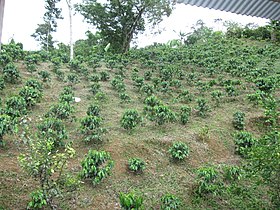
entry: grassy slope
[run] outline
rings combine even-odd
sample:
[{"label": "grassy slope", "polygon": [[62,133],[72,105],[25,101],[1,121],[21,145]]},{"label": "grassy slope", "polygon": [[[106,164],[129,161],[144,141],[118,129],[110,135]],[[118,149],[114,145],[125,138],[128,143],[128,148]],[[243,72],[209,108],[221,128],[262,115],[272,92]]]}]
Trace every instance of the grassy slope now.
[{"label": "grassy slope", "polygon": [[[68,168],[71,173],[77,174],[80,170],[80,163],[84,156],[90,148],[104,150],[110,152],[115,164],[112,175],[94,188],[87,180],[78,192],[69,200],[63,203],[63,208],[78,209],[119,209],[118,194],[122,191],[126,192],[134,190],[143,194],[145,206],[159,209],[161,196],[167,192],[175,194],[180,197],[185,205],[183,209],[205,208],[204,203],[199,207],[192,206],[192,195],[195,182],[195,169],[208,164],[240,164],[240,157],[234,154],[234,146],[232,134],[234,130],[231,123],[233,113],[240,110],[246,113],[246,129],[253,132],[257,137],[262,133],[252,120],[262,115],[262,110],[249,104],[246,98],[246,94],[253,93],[252,84],[245,82],[241,77],[242,84],[238,88],[240,94],[233,100],[229,97],[225,97],[221,107],[215,107],[208,92],[217,89],[224,90],[216,85],[204,94],[212,107],[212,112],[205,118],[197,117],[194,110],[188,124],[184,126],[178,122],[161,126],[145,120],[143,126],[137,128],[130,134],[120,127],[120,119],[126,108],[134,108],[142,112],[144,97],[133,86],[130,78],[132,66],[127,66],[125,81],[127,92],[132,97],[132,102],[127,104],[121,104],[117,92],[113,90],[109,82],[100,82],[102,91],[106,93],[107,99],[104,103],[100,103],[101,107],[101,114],[104,119],[104,125],[109,131],[101,144],[87,144],[83,142],[83,137],[79,133],[79,121],[65,121],[70,136],[69,140],[73,141],[77,155],[75,159],[70,162]],[[11,209],[24,209],[28,199],[28,195],[37,185],[25,175],[18,164],[17,158],[20,153],[24,151],[24,145],[20,140],[19,136],[6,136],[7,147],[0,150],[0,207]],[[43,100],[28,114],[31,128],[35,128],[40,119],[53,103],[58,102],[58,94],[66,84],[57,80],[54,73],[50,71],[52,76],[51,83],[45,84]],[[84,117],[86,110],[90,103],[95,101],[88,89],[90,82],[81,76],[81,82],[75,86],[75,96],[81,98],[82,102],[75,104],[76,110],[74,114],[77,119]],[[189,158],[179,164],[171,161],[167,151],[173,141],[182,141],[188,144],[191,150]],[[25,67],[19,62],[18,64],[22,78],[22,83],[14,85],[8,85],[0,97],[4,100],[9,96],[17,93],[27,79],[32,77],[37,78],[37,74],[32,75],[26,71]],[[140,157],[146,161],[147,167],[143,174],[135,175],[127,171],[127,160],[131,157]],[[170,94],[156,93],[159,97],[175,111],[179,111],[180,106],[184,104],[173,100],[181,90],[177,89]],[[202,81],[207,81],[218,78],[218,75],[210,76],[203,73],[201,68],[190,65],[180,64],[186,74],[194,69]],[[209,128],[210,138],[205,142],[200,141],[197,135],[206,124]],[[184,79],[181,84],[197,97],[201,95],[195,86],[190,86]],[[109,70],[112,79],[116,70],[107,69],[103,66],[96,71]],[[50,70],[47,63],[40,64],[40,69]],[[218,74],[224,78],[234,78],[228,74]],[[194,108],[196,104],[195,100],[187,104]],[[70,71],[64,67],[66,74]],[[257,45],[260,43],[252,43],[251,45]],[[143,74],[140,69],[139,75]],[[275,63],[279,64],[280,60]],[[156,71],[153,76],[157,75]]]}]

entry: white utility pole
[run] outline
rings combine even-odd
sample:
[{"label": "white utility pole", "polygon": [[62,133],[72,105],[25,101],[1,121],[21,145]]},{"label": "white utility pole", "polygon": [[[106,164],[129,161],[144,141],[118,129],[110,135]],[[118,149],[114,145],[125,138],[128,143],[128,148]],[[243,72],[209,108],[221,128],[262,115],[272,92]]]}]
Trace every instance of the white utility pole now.
[{"label": "white utility pole", "polygon": [[69,11],[69,15],[70,31],[70,60],[72,60],[74,56],[73,41],[73,31],[72,16],[73,16],[72,11],[73,7],[72,6],[71,0],[66,0],[68,7]]},{"label": "white utility pole", "polygon": [[4,16],[4,12],[5,0],[0,0],[0,52],[1,50],[2,36],[3,21]]}]

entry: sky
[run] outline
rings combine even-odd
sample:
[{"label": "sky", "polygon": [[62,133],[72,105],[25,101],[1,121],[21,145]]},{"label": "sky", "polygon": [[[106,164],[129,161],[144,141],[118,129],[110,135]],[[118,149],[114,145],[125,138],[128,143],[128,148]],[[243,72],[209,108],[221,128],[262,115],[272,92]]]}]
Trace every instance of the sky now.
[{"label": "sky", "polygon": [[[220,18],[224,21],[228,20],[238,22],[244,25],[251,23],[255,23],[259,25],[265,25],[268,21],[267,19],[252,17],[225,12],[193,6],[181,4],[177,4],[170,17],[165,18],[156,28],[162,31],[160,34],[152,34],[148,32],[138,36],[137,45],[141,47],[152,44],[155,42],[166,42],[172,39],[179,39],[178,32],[190,32],[193,25],[200,19],[208,26],[218,30],[223,26],[214,23],[215,19]],[[16,42],[22,42],[25,50],[35,50],[40,48],[39,43],[34,40],[31,36],[35,31],[37,24],[43,23],[42,17],[45,12],[44,5],[44,0],[7,0],[5,6],[2,43],[8,43],[13,37]],[[55,40],[68,44],[69,42],[69,23],[68,8],[65,0],[62,0],[59,5],[62,9],[63,20],[59,20],[57,32],[53,34]],[[93,32],[95,31],[94,27],[86,23],[81,15],[77,13],[73,18],[73,37],[74,41],[86,38],[85,33],[88,29]],[[71,0],[75,3],[82,2],[82,0]]]}]

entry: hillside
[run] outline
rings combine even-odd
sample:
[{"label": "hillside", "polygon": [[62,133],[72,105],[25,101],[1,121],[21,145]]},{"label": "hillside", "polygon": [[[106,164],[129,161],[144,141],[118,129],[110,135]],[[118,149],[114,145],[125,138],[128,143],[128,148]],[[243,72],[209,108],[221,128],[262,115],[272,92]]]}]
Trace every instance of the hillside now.
[{"label": "hillside", "polygon": [[[3,70],[0,77],[4,77],[5,87],[1,90],[2,114],[6,114],[6,102],[10,97],[19,95],[27,80],[34,79],[42,83],[42,98],[28,109],[27,114],[14,119],[18,127],[17,132],[8,133],[3,136],[4,146],[0,148],[0,209],[25,209],[30,199],[29,194],[39,187],[39,182],[30,177],[19,164],[18,157],[29,152],[29,138],[36,139],[37,126],[44,121],[46,115],[56,117],[50,110],[53,105],[58,104],[65,87],[72,86],[75,97],[80,98],[80,102],[70,101],[69,117],[61,118],[68,136],[58,148],[62,152],[67,142],[72,142],[72,148],[76,151],[76,155],[70,159],[65,172],[73,176],[68,185],[74,190],[55,200],[62,209],[120,209],[119,193],[132,191],[144,198],[144,209],[160,209],[162,195],[169,193],[176,195],[182,202],[181,209],[272,209],[269,184],[257,184],[261,179],[259,175],[249,176],[241,169],[250,160],[246,156],[248,148],[240,151],[236,144],[236,133],[241,132],[233,126],[235,112],[244,113],[244,130],[252,134],[253,138],[259,139],[266,133],[274,129],[279,131],[279,119],[280,49],[278,45],[267,42],[252,41],[244,39],[228,39],[218,35],[192,45],[172,47],[165,45],[156,45],[141,49],[131,50],[126,56],[97,54],[87,58],[79,56],[69,63],[63,63],[62,57],[56,56],[46,59],[42,53],[28,53],[17,55],[18,51],[13,50],[9,53],[14,55],[15,69],[19,70],[19,81],[5,77],[5,62],[1,54]],[[82,179],[78,187],[74,184],[82,169],[81,162],[90,149],[109,152],[114,162],[111,175],[94,186],[89,179]],[[92,104],[99,105],[100,111],[101,127],[108,131],[100,134],[100,140],[85,141],[89,135],[81,133],[81,120],[86,117],[88,108]],[[136,110],[143,120],[132,130],[124,129],[121,125],[122,116],[128,108]],[[185,143],[189,149],[189,155],[182,161],[173,160],[168,149],[177,141]],[[212,169],[217,177],[207,183],[213,188],[197,193],[198,186],[205,179],[197,174],[204,169],[208,170]],[[128,159],[136,157],[145,161],[146,167],[142,173],[133,173],[128,168]],[[153,96],[162,110],[153,109],[146,98]],[[270,108],[262,101],[265,97],[274,99],[276,108]],[[229,168],[239,171],[229,179],[225,178]],[[275,122],[267,121],[274,117]],[[183,113],[182,106],[187,110]],[[48,72],[49,76],[42,76]]]}]

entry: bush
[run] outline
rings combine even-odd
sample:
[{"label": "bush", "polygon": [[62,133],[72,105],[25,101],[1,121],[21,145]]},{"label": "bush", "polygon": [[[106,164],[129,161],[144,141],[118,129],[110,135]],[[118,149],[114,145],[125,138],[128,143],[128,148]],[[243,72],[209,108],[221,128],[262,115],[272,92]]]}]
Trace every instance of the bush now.
[{"label": "bush", "polygon": [[138,158],[130,158],[128,161],[128,166],[131,171],[138,173],[143,172],[144,168],[145,170],[145,165],[146,165],[144,161],[142,159]]},{"label": "bush", "polygon": [[43,90],[43,88],[41,83],[37,80],[34,79],[30,79],[26,81],[25,86],[30,87],[31,87],[40,91],[41,93]]},{"label": "bush", "polygon": [[103,71],[101,72],[100,73],[100,80],[103,81],[108,81],[110,78],[110,76],[108,72]]},{"label": "bush", "polygon": [[189,155],[189,148],[185,143],[181,142],[175,142],[170,148],[169,150],[168,150],[171,155],[173,159],[178,160],[182,160]]},{"label": "bush", "polygon": [[141,116],[139,114],[137,110],[131,109],[130,110],[126,110],[122,117],[121,122],[121,126],[125,129],[130,130],[134,128],[141,123],[142,119],[141,121]]},{"label": "bush", "polygon": [[193,96],[188,90],[184,90],[178,95],[177,99],[181,102],[187,103],[192,101],[193,100]]},{"label": "bush", "polygon": [[207,104],[207,100],[203,98],[199,98],[201,99],[197,99],[197,104],[198,104],[196,108],[198,111],[198,115],[202,117],[205,117],[208,111],[209,113],[210,109],[210,108]]},{"label": "bush", "polygon": [[146,96],[150,96],[154,93],[154,89],[152,85],[148,84],[144,84],[140,89],[140,91],[146,95]]},{"label": "bush", "polygon": [[216,90],[212,92],[211,91],[211,96],[212,98],[215,102],[216,106],[219,106],[221,102],[222,96],[223,98],[223,93],[221,91],[217,90]]},{"label": "bush", "polygon": [[161,208],[159,209],[164,210],[179,210],[182,204],[181,200],[176,196],[171,194],[166,194],[161,197]]},{"label": "bush", "polygon": [[138,196],[132,192],[125,194],[121,192],[119,196],[120,204],[122,208],[122,209],[127,210],[139,210],[144,209],[143,206],[143,200],[142,196]]},{"label": "bush", "polygon": [[159,125],[162,125],[168,122],[173,122],[177,119],[176,118],[175,114],[169,109],[170,108],[164,105],[160,105],[155,107],[154,108],[155,117],[154,115],[155,120],[154,118],[155,122]]},{"label": "bush", "polygon": [[67,133],[63,124],[61,120],[54,118],[46,118],[42,123],[38,125],[39,135],[39,137],[46,139],[49,141],[53,142],[53,145],[55,148],[59,146],[63,146],[64,144],[64,142],[62,142],[68,138]]},{"label": "bush", "polygon": [[234,140],[236,148],[235,150],[237,154],[244,156],[247,156],[248,154],[249,149],[254,145],[256,141],[255,138],[253,138],[252,134],[246,131],[241,131],[237,133],[236,132]]},{"label": "bush", "polygon": [[47,201],[46,199],[47,199],[42,191],[43,190],[36,190],[38,191],[34,191],[30,194],[31,200],[28,204],[27,209],[42,209],[47,205]]},{"label": "bush", "polygon": [[94,83],[92,84],[91,84],[90,88],[90,92],[94,95],[100,91],[100,89],[101,85],[98,83]]},{"label": "bush", "polygon": [[64,119],[68,119],[70,116],[74,111],[74,107],[70,104],[66,102],[62,103],[60,103],[51,106],[49,111],[46,115],[46,117],[50,117],[57,118],[62,120]]},{"label": "bush", "polygon": [[99,183],[110,174],[114,164],[109,153],[104,151],[89,150],[88,154],[85,158],[81,163],[82,169],[81,176],[84,180],[90,178],[93,184],[97,184]]},{"label": "bush", "polygon": [[5,84],[4,79],[1,75],[0,78],[0,90],[3,90],[5,88]]},{"label": "bush", "polygon": [[86,114],[87,113],[88,116],[100,116],[100,107],[98,105],[92,104],[88,107]]},{"label": "bush", "polygon": [[11,132],[12,130],[12,124],[10,116],[3,114],[4,115],[0,115],[0,146],[3,146],[3,136],[6,134]]},{"label": "bush", "polygon": [[47,71],[43,70],[39,72],[38,73],[38,74],[42,79],[43,82],[46,82],[51,80],[50,75],[51,74]]},{"label": "bush", "polygon": [[222,184],[218,179],[218,173],[215,168],[211,167],[204,167],[197,170],[197,179],[198,187],[196,191],[200,196],[210,193],[213,193],[214,195],[219,193],[220,187],[221,189]]},{"label": "bush", "polygon": [[12,118],[21,117],[23,115],[27,114],[27,106],[26,102],[22,97],[18,96],[14,96],[12,97],[7,99],[6,103],[5,112],[8,115]]},{"label": "bush", "polygon": [[121,103],[127,103],[131,102],[131,98],[130,97],[127,93],[123,92],[124,93],[119,93],[119,98],[121,99]]},{"label": "bush", "polygon": [[187,106],[182,106],[180,110],[180,120],[183,125],[185,125],[189,120],[189,119],[191,112],[191,107]]},{"label": "bush", "polygon": [[233,119],[232,123],[235,129],[240,130],[244,130],[245,124],[245,113],[238,111],[239,112],[235,112],[233,115]]},{"label": "bush", "polygon": [[14,63],[9,63],[4,67],[3,71],[3,75],[5,82],[11,83],[15,83],[20,79],[20,75],[18,70]]},{"label": "bush", "polygon": [[224,172],[224,177],[226,180],[231,181],[240,180],[240,179],[242,176],[242,169],[240,167],[236,166],[226,166],[223,168]]},{"label": "bush", "polygon": [[67,80],[70,84],[72,86],[80,82],[78,75],[73,73],[69,73],[71,74],[67,75]]},{"label": "bush", "polygon": [[40,102],[40,101],[42,97],[42,92],[39,90],[32,87],[26,86],[25,86],[20,90],[19,94],[25,101],[28,107],[34,106],[36,103]]},{"label": "bush", "polygon": [[102,140],[102,136],[107,130],[101,127],[102,123],[102,121],[101,117],[95,116],[87,116],[81,120],[81,124],[80,128],[82,133],[85,135],[85,141],[87,142],[96,141],[100,141]]}]

